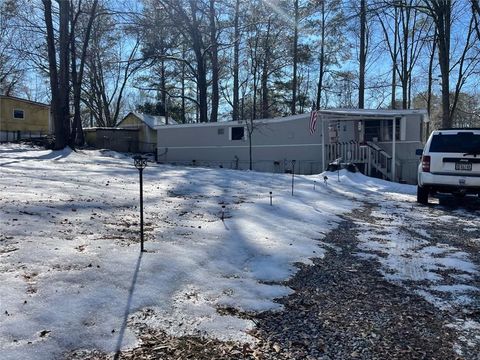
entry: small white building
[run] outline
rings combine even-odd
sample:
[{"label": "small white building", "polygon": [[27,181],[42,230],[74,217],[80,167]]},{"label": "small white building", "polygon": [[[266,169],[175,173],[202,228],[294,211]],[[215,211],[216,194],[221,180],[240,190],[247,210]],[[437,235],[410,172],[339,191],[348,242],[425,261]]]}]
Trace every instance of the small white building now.
[{"label": "small white building", "polygon": [[222,167],[236,169],[248,169],[250,164],[250,150],[251,148],[253,169],[259,171],[280,172],[291,171],[292,160],[295,160],[295,173],[312,174],[322,172],[330,161],[340,158],[345,162],[354,162],[365,174],[397,181],[416,182],[416,170],[418,159],[415,154],[415,149],[423,147],[423,123],[428,121],[427,111],[423,110],[343,110],[318,110],[316,131],[312,133],[310,129],[310,113],[285,117],[250,121],[165,125],[157,128],[157,149],[159,162],[179,164]]}]

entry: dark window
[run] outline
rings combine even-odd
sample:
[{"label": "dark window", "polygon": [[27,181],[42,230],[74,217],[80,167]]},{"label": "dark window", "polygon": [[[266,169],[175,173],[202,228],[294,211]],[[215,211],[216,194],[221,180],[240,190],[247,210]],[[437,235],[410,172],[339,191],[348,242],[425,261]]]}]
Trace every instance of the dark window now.
[{"label": "dark window", "polygon": [[480,153],[480,135],[475,134],[472,132],[460,132],[456,134],[442,134],[434,135],[432,139],[429,151],[432,152],[460,153]]},{"label": "dark window", "polygon": [[[392,139],[392,134],[393,120],[384,120],[384,128],[386,132],[381,140],[386,141],[391,141]],[[396,119],[396,124],[395,135],[397,141],[400,137],[400,125],[401,119]]]},{"label": "dark window", "polygon": [[219,135],[223,135],[224,133],[224,128],[220,128],[218,129],[217,130],[217,134]]},{"label": "dark window", "polygon": [[[392,132],[393,120],[366,120],[364,123],[364,137],[365,141],[372,141],[375,139],[378,141],[392,141]],[[400,139],[400,121],[398,118],[396,121],[396,139]]]},{"label": "dark window", "polygon": [[18,109],[14,109],[13,114],[14,119],[24,119],[24,110]]},{"label": "dark window", "polygon": [[244,136],[244,127],[232,127],[231,130],[231,140],[243,140]]},{"label": "dark window", "polygon": [[365,121],[364,132],[364,137],[365,141],[372,141],[376,138],[377,142],[380,138],[380,120],[368,120],[370,121]]}]

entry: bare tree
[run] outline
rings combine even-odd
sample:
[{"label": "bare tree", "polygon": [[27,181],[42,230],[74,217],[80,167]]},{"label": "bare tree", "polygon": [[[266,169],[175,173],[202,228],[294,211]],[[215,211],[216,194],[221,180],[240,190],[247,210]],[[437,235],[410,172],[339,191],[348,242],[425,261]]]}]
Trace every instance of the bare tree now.
[{"label": "bare tree", "polygon": [[479,0],[471,0],[472,4],[472,11],[474,19],[475,27],[475,29],[478,39],[480,39],[480,5]]},{"label": "bare tree", "polygon": [[57,46],[54,31],[52,4],[51,0],[42,0],[44,8],[44,17],[46,28],[46,37],[49,65],[50,85],[52,97],[52,109],[55,131],[55,149],[62,149],[66,146],[70,131],[69,91],[69,48],[70,44],[69,37],[69,21],[70,1],[59,1],[59,16],[58,63],[57,60]]},{"label": "bare tree", "polygon": [[91,31],[96,14],[98,4],[98,0],[93,0],[88,14],[87,23],[82,35],[79,40],[80,44],[80,54],[77,54],[77,46],[76,39],[79,28],[80,15],[83,11],[82,6],[82,0],[79,0],[77,5],[76,14],[72,10],[70,22],[71,26],[70,36],[71,62],[71,71],[73,94],[73,103],[74,113],[70,142],[79,145],[83,145],[84,139],[81,117],[81,96],[82,86],[85,64],[87,56],[88,45],[90,41]]},{"label": "bare tree", "polygon": [[128,83],[132,76],[144,65],[145,59],[139,56],[140,39],[134,33],[130,33],[131,38],[125,39],[119,35],[125,33],[126,29],[115,25],[117,19],[111,14],[105,13],[96,17],[92,30],[91,41],[92,43],[86,59],[86,75],[88,80],[83,87],[82,100],[94,117],[98,126],[116,126],[120,119],[124,96]]},{"label": "bare tree", "polygon": [[210,34],[210,46],[209,50],[211,62],[211,70],[212,74],[211,81],[212,86],[211,97],[211,107],[210,122],[217,122],[218,118],[219,96],[219,80],[220,68],[218,58],[218,36],[216,12],[215,3],[216,5],[216,0],[209,0],[209,6],[208,11]]},{"label": "bare tree", "polygon": [[11,95],[19,84],[24,74],[24,64],[16,50],[14,45],[18,41],[19,31],[17,22],[18,14],[20,10],[20,6],[13,0],[0,2],[0,94]]},{"label": "bare tree", "polygon": [[392,108],[396,108],[396,74],[399,77],[402,89],[402,108],[406,109],[410,108],[411,98],[412,73],[421,53],[427,38],[427,34],[432,28],[431,23],[426,20],[416,6],[419,2],[416,0],[396,0],[385,2],[384,6],[376,13],[383,32],[385,42],[392,61],[392,100],[391,104]]},{"label": "bare tree", "polygon": [[315,106],[318,111],[322,103],[322,96],[326,90],[329,75],[334,76],[331,72],[331,68],[339,65],[342,60],[346,60],[350,55],[343,33],[345,29],[345,18],[341,6],[341,2],[337,0],[321,1],[318,11],[314,10],[315,20],[312,25],[316,33],[318,33],[318,46],[319,50],[318,61],[318,75]]},{"label": "bare tree", "polygon": [[366,18],[367,8],[366,4],[366,0],[361,0],[360,5],[360,14],[359,12],[360,20],[360,36],[359,59],[359,73],[358,104],[358,108],[363,109],[365,100],[365,75],[366,63],[367,49],[368,43],[367,45]]},{"label": "bare tree", "polygon": [[[475,12],[469,12],[470,19],[467,32],[460,35],[465,35],[463,46],[455,61],[451,64],[451,54],[452,18],[452,12],[455,10],[453,1],[445,0],[438,1],[430,0],[426,0],[424,4],[417,6],[432,18],[435,24],[436,30],[436,36],[438,51],[438,58],[441,74],[442,102],[442,127],[447,128],[452,126],[459,95],[469,75],[473,73],[478,65],[480,55],[475,46],[478,39],[473,35],[475,32]],[[451,74],[456,72],[456,79],[453,99],[451,99],[450,85]],[[456,7],[457,11],[464,11],[464,9]]]},{"label": "bare tree", "polygon": [[239,121],[239,109],[240,105],[239,98],[239,74],[240,40],[240,26],[239,22],[240,16],[240,0],[235,0],[234,21],[234,31],[233,42],[234,46],[233,55],[233,93],[232,116],[232,121]]},{"label": "bare tree", "polygon": [[298,86],[297,81],[298,55],[298,36],[300,15],[299,10],[299,0],[294,0],[294,24],[293,47],[293,66],[292,89],[291,113],[293,115],[296,115],[297,95]]},{"label": "bare tree", "polygon": [[442,108],[443,112],[442,119],[442,127],[446,128],[451,127],[452,123],[450,115],[450,49],[451,27],[451,22],[452,2],[449,0],[443,0],[439,1],[433,0],[426,0],[425,3],[427,13],[431,16],[436,26],[437,41],[438,49],[438,57],[442,80]]}]

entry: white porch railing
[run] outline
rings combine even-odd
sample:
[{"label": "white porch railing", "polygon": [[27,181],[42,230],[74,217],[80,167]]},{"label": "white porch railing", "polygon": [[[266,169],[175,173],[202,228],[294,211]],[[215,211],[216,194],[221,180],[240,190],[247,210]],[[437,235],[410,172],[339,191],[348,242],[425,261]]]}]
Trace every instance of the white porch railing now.
[{"label": "white porch railing", "polygon": [[[396,180],[392,178],[392,156],[384,150],[374,143],[368,142],[362,145],[357,142],[351,142],[327,144],[325,148],[327,163],[330,163],[341,157],[343,162],[348,162],[360,164],[365,164],[365,173],[370,176],[374,170],[381,174],[385,178],[389,180]],[[396,162],[396,174],[401,174],[401,166],[399,162]]]}]

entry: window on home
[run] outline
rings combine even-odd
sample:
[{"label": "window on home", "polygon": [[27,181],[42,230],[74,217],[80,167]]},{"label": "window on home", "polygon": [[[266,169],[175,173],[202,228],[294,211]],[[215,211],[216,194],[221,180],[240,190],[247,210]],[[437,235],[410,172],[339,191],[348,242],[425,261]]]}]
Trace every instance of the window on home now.
[{"label": "window on home", "polygon": [[378,120],[369,120],[364,122],[364,137],[365,141],[374,141],[374,140],[378,141],[380,138],[380,121]]},{"label": "window on home", "polygon": [[[384,132],[383,141],[391,141],[392,139],[393,120],[384,120],[383,126]],[[397,118],[396,123],[395,134],[396,140],[400,139],[400,124],[401,120]]]},{"label": "window on home", "polygon": [[243,140],[244,138],[244,127],[232,127],[231,130],[231,140]]},{"label": "window on home", "polygon": [[220,128],[218,129],[217,130],[217,134],[219,135],[223,135],[224,133],[224,128]]},{"label": "window on home", "polygon": [[14,109],[13,111],[13,115],[14,119],[24,119],[24,110],[18,109]]}]

